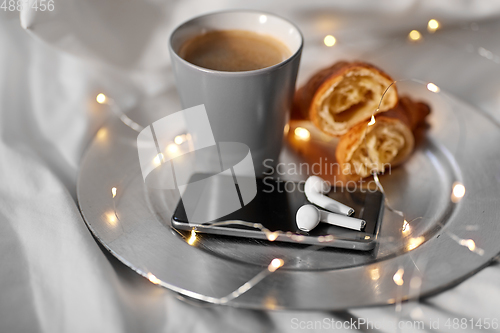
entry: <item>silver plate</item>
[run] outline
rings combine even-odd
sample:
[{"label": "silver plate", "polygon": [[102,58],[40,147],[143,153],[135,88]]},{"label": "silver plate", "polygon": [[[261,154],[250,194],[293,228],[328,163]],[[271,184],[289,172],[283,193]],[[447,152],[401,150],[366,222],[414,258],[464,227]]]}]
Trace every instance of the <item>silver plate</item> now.
[{"label": "silver plate", "polygon": [[[380,235],[380,244],[374,253],[356,253],[318,247],[234,238],[199,236],[193,246],[186,243],[189,234],[180,234],[169,227],[170,216],[179,198],[171,192],[146,190],[141,176],[136,147],[136,133],[117,119],[112,119],[100,130],[83,159],[78,184],[78,198],[81,211],[88,226],[97,239],[116,257],[138,273],[166,287],[189,297],[212,301],[228,295],[264,270],[273,258],[283,258],[285,265],[243,294],[228,303],[235,306],[259,309],[321,309],[336,310],[359,306],[391,303],[437,292],[459,282],[486,265],[500,250],[498,219],[500,212],[498,197],[500,190],[500,151],[495,147],[500,140],[499,125],[467,104],[449,95],[429,93],[423,85],[407,82],[398,88],[430,102],[433,108],[429,129],[409,161],[381,179],[392,206],[405,212],[408,219],[423,217],[412,223],[409,234],[402,233],[402,219],[386,209]],[[140,123],[146,125],[170,112],[179,110],[173,93],[161,99],[153,100],[130,112],[129,116]],[[466,196],[456,204],[449,200],[454,182],[465,184]],[[301,159],[294,149],[286,148],[281,157],[285,163]],[[465,239],[473,239],[477,248],[471,252]],[[113,187],[117,187],[117,196],[113,199],[111,193]]]}]

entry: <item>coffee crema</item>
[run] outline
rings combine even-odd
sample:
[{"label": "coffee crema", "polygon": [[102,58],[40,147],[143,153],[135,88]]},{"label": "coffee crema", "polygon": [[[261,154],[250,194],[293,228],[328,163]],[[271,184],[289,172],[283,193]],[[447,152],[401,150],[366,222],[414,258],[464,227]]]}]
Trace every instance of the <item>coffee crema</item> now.
[{"label": "coffee crema", "polygon": [[214,70],[234,72],[239,71],[248,71],[260,69],[275,65],[290,57],[291,53],[287,46],[282,42],[272,36],[244,30],[215,30],[194,37],[186,41],[181,47],[179,51],[179,56],[185,60],[195,65],[205,68]]}]

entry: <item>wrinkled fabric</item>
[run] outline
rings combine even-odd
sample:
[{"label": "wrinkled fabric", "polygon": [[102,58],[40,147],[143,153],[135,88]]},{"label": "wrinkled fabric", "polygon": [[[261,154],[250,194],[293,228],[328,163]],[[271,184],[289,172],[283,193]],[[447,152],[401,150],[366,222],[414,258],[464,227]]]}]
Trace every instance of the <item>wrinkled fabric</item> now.
[{"label": "wrinkled fabric", "polygon": [[[466,1],[369,1],[255,2],[250,4],[221,1],[201,2],[152,1],[56,1],[53,14],[23,10],[20,17],[14,13],[0,12],[0,332],[279,332],[298,331],[293,323],[302,321],[343,320],[362,318],[373,321],[422,318],[426,321],[440,318],[442,327],[447,318],[500,318],[500,266],[496,263],[484,269],[457,286],[420,302],[404,304],[400,312],[391,306],[355,309],[339,312],[279,312],[246,310],[187,301],[164,289],[153,285],[120,263],[97,244],[84,224],[76,202],[76,181],[80,159],[94,134],[106,119],[113,116],[107,108],[94,102],[97,93],[104,92],[126,108],[135,105],[140,101],[175,89],[166,48],[169,33],[175,25],[200,13],[232,7],[258,8],[280,14],[298,23],[307,38],[298,82],[303,82],[313,70],[341,57],[375,58],[383,68],[390,67],[394,72],[414,77],[425,76],[500,120],[498,72],[491,71],[489,60],[478,57],[466,59],[468,44],[475,51],[481,46],[499,55],[498,34],[482,34],[480,40],[461,30],[464,22],[498,18],[500,4]],[[457,27],[443,37],[448,47],[441,49],[439,70],[425,71],[431,60],[422,54],[419,64],[384,63],[384,50],[376,42],[400,34],[405,35],[412,26],[424,26],[432,15],[442,17],[442,23]],[[333,30],[343,48],[326,50],[320,45],[324,34]],[[374,48],[379,51],[378,57],[368,52]],[[353,45],[358,42],[363,45],[355,49]],[[393,328],[380,332],[397,332]],[[332,331],[319,329],[309,331]]]},{"label": "wrinkled fabric", "polygon": [[356,1],[330,0],[296,1],[291,3],[285,0],[269,1],[264,0],[244,1],[212,0],[208,1],[192,0],[183,1],[133,0],[95,0],[85,1],[70,0],[55,2],[53,11],[36,11],[28,6],[23,7],[20,17],[22,27],[30,33],[57,48],[88,59],[98,60],[127,69],[133,68],[154,69],[169,65],[168,37],[173,28],[188,19],[209,12],[231,9],[250,9],[274,12],[297,23],[304,34],[333,31],[341,31],[343,35],[349,36],[363,28],[366,37],[390,33],[396,30],[407,30],[426,22],[431,17],[438,17],[443,24],[454,24],[468,20],[487,19],[496,17],[500,9],[500,3],[476,1],[390,0],[376,1],[354,0]]}]

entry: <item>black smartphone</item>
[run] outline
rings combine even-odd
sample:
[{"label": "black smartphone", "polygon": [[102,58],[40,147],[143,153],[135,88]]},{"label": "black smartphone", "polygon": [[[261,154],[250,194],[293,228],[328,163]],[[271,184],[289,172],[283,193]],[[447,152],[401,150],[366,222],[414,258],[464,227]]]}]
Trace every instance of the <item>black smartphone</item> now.
[{"label": "black smartphone", "polygon": [[[263,239],[267,239],[265,232],[255,228],[230,223],[233,221],[242,221],[261,224],[270,231],[281,231],[275,241],[296,242],[300,239],[300,243],[365,251],[374,249],[383,214],[384,196],[380,191],[354,190],[343,187],[333,187],[326,195],[353,208],[355,212],[354,217],[366,220],[366,225],[360,232],[320,222],[318,226],[306,234],[298,229],[295,218],[297,210],[304,204],[310,204],[304,193],[304,182],[294,182],[268,177],[256,179],[257,187],[257,193],[251,202],[239,209],[220,218],[209,221],[197,222],[189,221],[181,198],[172,217],[172,226],[177,229],[184,230],[190,230],[194,229],[198,232],[219,235]],[[208,176],[204,174],[194,174],[186,188],[198,180]],[[325,242],[325,238],[319,236],[334,236],[334,241]],[[210,226],[215,222],[225,222],[229,223],[223,226]],[[215,184],[210,184],[216,198],[216,192],[219,187]],[[290,233],[304,236],[302,237],[291,237]],[[200,192],[199,186],[196,190],[197,193],[206,192],[207,188]],[[238,185],[235,177],[235,185],[238,190]]]}]

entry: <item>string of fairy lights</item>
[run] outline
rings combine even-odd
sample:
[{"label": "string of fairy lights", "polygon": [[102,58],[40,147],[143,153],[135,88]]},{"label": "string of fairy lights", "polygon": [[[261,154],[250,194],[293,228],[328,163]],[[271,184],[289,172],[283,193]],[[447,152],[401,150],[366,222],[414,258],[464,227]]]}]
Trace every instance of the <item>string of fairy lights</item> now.
[{"label": "string of fairy lights", "polygon": [[[280,258],[274,258],[268,266],[238,288],[224,297],[214,297],[183,291],[186,295],[192,298],[215,304],[225,304],[245,293],[268,276],[284,266],[285,262]],[[265,233],[267,239],[272,242],[281,237],[287,237],[297,242],[301,242],[305,238],[301,234],[279,231],[272,231],[266,228],[262,224],[240,221],[211,222],[210,227],[229,225],[240,225],[257,229]],[[109,106],[112,111],[126,126],[139,133],[144,127],[128,117],[113,99],[100,92],[96,97],[97,103]],[[403,234],[409,234],[412,228],[412,224],[424,218],[420,217],[408,220],[403,212],[393,207],[385,195],[385,205],[388,210],[402,218],[402,225],[401,229]],[[444,229],[446,234],[458,244],[479,255],[483,255],[485,251],[477,247],[474,239],[464,239]],[[291,130],[294,137],[298,140],[308,141],[312,138],[309,129],[299,126],[292,129],[288,123],[285,128],[285,135]],[[117,186],[112,186],[111,191],[113,206],[113,212],[107,215],[109,222],[114,225],[119,221],[117,210],[117,203],[119,190]],[[168,151],[174,154],[179,152],[179,148],[182,144],[191,140],[191,134],[187,133],[175,137],[172,143],[167,147]],[[450,199],[453,203],[457,203],[465,196],[466,190],[463,184],[457,182],[453,184]],[[393,280],[399,291],[405,283],[404,277],[405,272],[403,267],[399,267],[393,276]],[[421,245],[425,240],[422,236],[409,238],[406,248],[409,252]],[[195,246],[198,240],[196,228],[193,228],[188,235],[180,234],[190,246]],[[407,36],[408,42],[420,42],[424,38],[419,30],[411,30]],[[151,283],[171,288],[151,272],[143,274]],[[427,24],[427,33],[433,33],[441,28],[441,24],[435,19],[430,19]],[[324,37],[323,42],[326,47],[334,47],[339,41],[332,34]],[[440,89],[437,85],[431,82],[424,82],[417,80],[409,79],[425,85],[430,92],[439,93]],[[484,48],[479,48],[478,53],[482,56],[495,61],[500,58]],[[416,289],[420,288],[422,281],[421,277],[415,276],[409,280],[410,288]],[[385,194],[385,190],[377,173],[373,173],[373,178],[379,191]],[[370,271],[370,278],[374,281],[381,279],[381,273],[377,267]],[[336,238],[332,235],[318,237],[318,242],[334,242]],[[158,165],[165,159],[161,152],[155,158],[154,164]],[[376,124],[375,109],[367,126],[372,126]],[[108,134],[103,127],[96,136],[103,138]],[[395,303],[400,307],[402,299],[388,303]],[[395,84],[405,80],[398,80],[393,82],[391,86]],[[382,96],[381,102],[390,85]],[[414,260],[417,269],[417,265]]]}]

